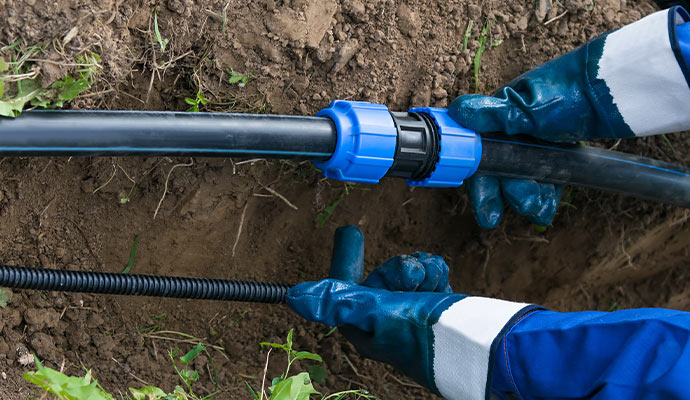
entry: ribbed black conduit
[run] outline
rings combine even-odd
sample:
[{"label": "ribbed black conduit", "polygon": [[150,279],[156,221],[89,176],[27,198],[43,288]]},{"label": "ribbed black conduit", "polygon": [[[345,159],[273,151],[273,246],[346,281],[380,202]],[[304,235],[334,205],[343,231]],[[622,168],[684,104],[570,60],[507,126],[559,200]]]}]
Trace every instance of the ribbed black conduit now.
[{"label": "ribbed black conduit", "polygon": [[95,272],[45,269],[11,266],[0,264],[0,287],[19,289],[44,290],[105,294],[195,299],[218,300],[276,304],[284,303],[290,285],[274,283],[194,278]]}]

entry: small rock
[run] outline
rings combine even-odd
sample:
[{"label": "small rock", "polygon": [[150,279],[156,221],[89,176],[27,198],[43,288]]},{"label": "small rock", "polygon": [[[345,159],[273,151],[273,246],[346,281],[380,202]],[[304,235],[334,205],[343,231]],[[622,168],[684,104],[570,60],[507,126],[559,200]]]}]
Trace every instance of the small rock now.
[{"label": "small rock", "polygon": [[343,10],[355,20],[359,22],[364,21],[367,19],[366,9],[363,2],[360,0],[345,0],[342,4]]},{"label": "small rock", "polygon": [[552,8],[549,0],[537,0],[535,12],[536,17],[539,22],[543,22],[546,17],[548,13]]},{"label": "small rock", "polygon": [[397,11],[398,23],[398,28],[400,32],[411,37],[411,38],[415,38],[419,35],[421,27],[421,23],[417,14],[411,10],[410,10],[408,6],[404,4],[400,4]]},{"label": "small rock", "polygon": [[359,48],[359,42],[355,39],[351,39],[342,46],[336,59],[336,61],[331,71],[332,73],[336,73],[342,69],[352,58],[355,54]]},{"label": "small rock", "polygon": [[478,20],[481,16],[482,10],[480,6],[476,4],[472,4],[468,6],[468,15],[471,20]]},{"label": "small rock", "polygon": [[447,91],[443,88],[442,87],[438,87],[432,91],[433,96],[438,99],[446,98],[448,95]]},{"label": "small rock", "polygon": [[517,26],[518,30],[523,31],[525,31],[528,27],[528,23],[529,19],[528,16],[522,16],[517,22]]}]

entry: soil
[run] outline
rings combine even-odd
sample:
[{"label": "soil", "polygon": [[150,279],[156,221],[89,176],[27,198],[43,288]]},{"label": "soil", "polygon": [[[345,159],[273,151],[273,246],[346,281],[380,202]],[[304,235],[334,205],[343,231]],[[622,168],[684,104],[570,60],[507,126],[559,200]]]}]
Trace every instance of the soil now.
[{"label": "soil", "polygon": [[[370,269],[396,254],[422,250],[443,255],[452,269],[451,283],[457,292],[538,303],[559,311],[602,310],[654,306],[690,310],[688,258],[690,235],[687,210],[579,188],[569,191],[552,227],[541,233],[510,211],[499,229],[482,232],[474,223],[463,189],[412,189],[395,180],[351,187],[321,178],[307,163],[258,160],[137,158],[19,158],[0,160],[0,246],[3,263],[65,269],[122,272],[136,236],[139,240],[132,273],[289,282],[320,279],[327,275],[333,231],[342,224],[357,224],[366,234],[366,263]],[[605,32],[656,11],[652,1],[612,0],[597,1],[571,0],[550,11],[535,6],[535,0],[438,2],[427,0],[264,0],[256,2],[199,0],[70,0],[17,2],[0,0],[0,43],[48,44],[45,59],[68,60],[87,50],[101,54],[103,68],[95,87],[69,104],[74,109],[185,110],[200,87],[209,103],[201,110],[313,114],[334,99],[357,99],[384,103],[396,111],[422,105],[447,106],[457,94],[475,92],[472,63],[484,21],[491,20],[489,43],[501,43],[483,53],[478,91],[488,94],[510,79]],[[434,397],[388,366],[362,359],[339,333],[328,335],[329,328],[304,322],[283,306],[22,291],[15,291],[8,306],[0,310],[0,398],[14,400],[38,394],[21,376],[35,366],[20,364],[33,352],[48,366],[81,375],[85,366],[112,394],[151,383],[170,391],[178,382],[166,353],[175,346],[186,352],[193,345],[160,338],[182,338],[169,332],[181,332],[223,348],[223,353],[213,350],[197,359],[201,395],[220,390],[216,398],[250,398],[244,382],[260,388],[266,356],[257,343],[282,340],[293,327],[296,347],[321,354],[329,374],[325,384],[316,386],[323,393],[361,387],[385,399]],[[669,144],[659,137],[623,141],[617,149],[679,163],[686,163],[690,142],[684,135],[669,135]],[[245,88],[228,83],[228,68],[252,76]],[[314,218],[341,195],[343,199],[322,227]],[[154,8],[162,38],[170,40],[162,52],[153,32]],[[278,375],[285,361],[274,354],[267,375]],[[466,50],[461,47],[468,21],[475,21]],[[62,70],[43,62],[43,73],[60,76]],[[265,190],[264,185],[283,195],[295,208]]]}]

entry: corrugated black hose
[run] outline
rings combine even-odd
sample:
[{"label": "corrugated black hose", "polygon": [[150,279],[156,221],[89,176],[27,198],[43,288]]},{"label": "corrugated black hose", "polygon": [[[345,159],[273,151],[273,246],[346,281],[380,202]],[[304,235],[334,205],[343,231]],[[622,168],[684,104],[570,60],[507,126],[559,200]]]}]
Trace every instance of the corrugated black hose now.
[{"label": "corrugated black hose", "polygon": [[46,290],[90,293],[194,299],[219,300],[277,304],[285,303],[286,294],[291,285],[273,283],[179,277],[128,274],[45,269],[11,266],[0,264],[0,287],[19,289]]}]

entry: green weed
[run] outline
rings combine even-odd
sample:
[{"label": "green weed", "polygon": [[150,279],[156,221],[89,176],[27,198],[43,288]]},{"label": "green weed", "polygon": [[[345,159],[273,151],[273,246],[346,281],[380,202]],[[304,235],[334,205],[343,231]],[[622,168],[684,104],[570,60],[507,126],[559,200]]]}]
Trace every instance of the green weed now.
[{"label": "green weed", "polygon": [[665,142],[672,150],[674,154],[677,154],[677,152],[675,148],[669,139],[666,134],[662,134],[661,136]]},{"label": "green weed", "polygon": [[42,388],[45,392],[53,395],[60,400],[114,400],[114,397],[108,393],[99,385],[97,381],[92,379],[90,370],[82,377],[76,377],[68,376],[59,371],[43,366],[37,358],[35,358],[37,371],[33,372],[27,372],[23,374],[24,379]]},{"label": "green weed", "polygon": [[327,374],[326,370],[318,364],[309,365],[308,372],[300,372],[294,375],[290,375],[290,370],[294,362],[300,360],[309,360],[320,363],[324,360],[317,354],[293,349],[293,330],[289,330],[285,344],[264,342],[259,344],[263,347],[269,347],[282,350],[287,354],[287,368],[282,375],[271,380],[271,384],[268,388],[268,395],[264,396],[266,392],[263,387],[258,392],[252,388],[250,384],[245,382],[253,400],[309,400],[314,395],[321,395],[321,400],[333,399],[342,400],[352,396],[356,399],[377,399],[373,395],[363,390],[350,390],[327,395],[323,395],[314,388],[312,381],[319,382],[324,382]]},{"label": "green weed", "polygon": [[475,93],[479,93],[479,73],[481,66],[481,58],[484,52],[486,47],[486,43],[488,39],[488,35],[490,27],[490,21],[487,20],[482,30],[478,40],[479,42],[479,47],[476,52],[474,57],[473,64],[473,68],[475,88]]},{"label": "green weed", "polygon": [[199,90],[196,94],[196,98],[188,98],[190,97],[185,98],[185,102],[191,106],[186,110],[189,112],[199,112],[200,110],[200,106],[204,105],[204,106],[208,104],[207,100],[203,95],[200,89]]},{"label": "green weed", "polygon": [[230,5],[229,1],[224,7],[222,11],[222,32],[223,36],[225,36],[227,24],[227,10]]},{"label": "green weed", "polygon": [[[92,376],[88,369],[83,377],[69,376],[59,371],[43,366],[37,358],[35,358],[37,371],[24,373],[24,379],[42,388],[48,394],[52,394],[57,400],[115,400],[114,396],[110,395]],[[192,387],[194,383],[198,381],[199,376],[198,372],[192,369],[190,365],[200,352],[207,350],[200,342],[182,357],[176,358],[180,350],[174,349],[169,352],[169,358],[173,368],[184,386],[177,385],[171,393],[167,393],[157,386],[147,386],[139,389],[129,388],[131,395],[119,396],[127,400],[207,400],[213,397],[217,392],[201,397],[195,394]]]},{"label": "green weed", "polygon": [[467,48],[468,42],[471,36],[471,33],[474,22],[473,20],[470,20],[467,26],[464,36],[462,44],[462,49],[464,52]]},{"label": "green weed", "polygon": [[169,39],[165,38],[163,38],[160,32],[157,17],[157,11],[154,7],[153,16],[154,14],[154,33],[157,41],[160,47],[161,52],[165,52],[167,46],[169,42]]},{"label": "green weed", "polygon": [[195,98],[185,97],[185,102],[191,106],[185,111],[192,112],[200,112],[200,106],[206,106],[208,103],[207,99],[203,96],[201,81],[196,71],[195,70],[194,77],[196,79],[197,87],[197,92]]},{"label": "green weed", "polygon": [[254,74],[253,72],[248,75],[243,75],[235,71],[231,68],[227,68],[226,72],[230,75],[229,80],[229,84],[237,84],[238,87],[244,87],[249,81],[253,76]]},{"label": "green weed", "polygon": [[100,56],[94,52],[88,52],[76,57],[75,62],[66,65],[77,67],[76,74],[65,76],[53,82],[47,87],[43,87],[38,80],[40,69],[36,66],[37,61],[55,62],[51,60],[42,60],[33,58],[46,52],[41,46],[32,46],[22,50],[18,46],[18,41],[0,49],[0,116],[15,117],[19,115],[27,105],[49,109],[63,107],[66,102],[72,100],[90,88],[101,69],[100,62]]},{"label": "green weed", "polygon": [[353,184],[346,184],[343,190],[339,195],[339,196],[326,206],[324,210],[317,214],[315,218],[315,221],[319,227],[325,226],[325,224],[335,211],[337,207],[352,190],[354,189],[355,185]]},{"label": "green weed", "polygon": [[122,272],[124,274],[128,274],[131,270],[133,266],[134,260],[136,253],[137,248],[139,241],[139,234],[137,234],[134,239],[130,252],[130,254],[128,262],[125,268]]}]

